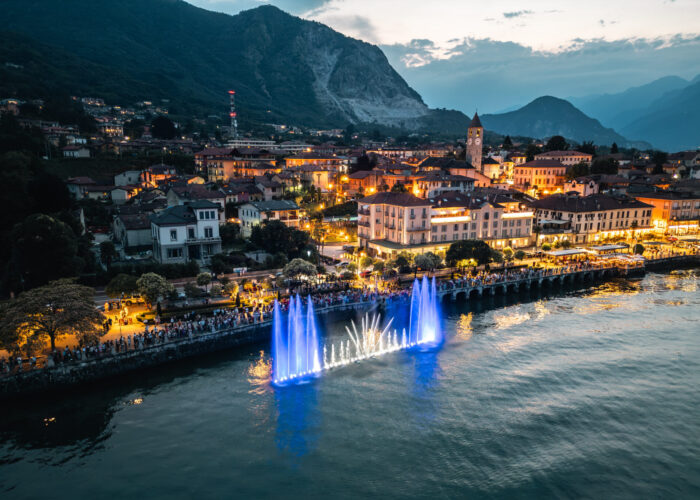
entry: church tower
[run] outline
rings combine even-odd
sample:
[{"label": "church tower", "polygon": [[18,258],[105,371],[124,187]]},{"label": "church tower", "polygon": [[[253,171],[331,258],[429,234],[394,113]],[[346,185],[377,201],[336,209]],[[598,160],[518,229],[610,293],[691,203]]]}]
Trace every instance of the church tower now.
[{"label": "church tower", "polygon": [[466,160],[472,164],[477,171],[482,172],[482,166],[483,134],[484,129],[476,112],[469,126],[466,143]]}]

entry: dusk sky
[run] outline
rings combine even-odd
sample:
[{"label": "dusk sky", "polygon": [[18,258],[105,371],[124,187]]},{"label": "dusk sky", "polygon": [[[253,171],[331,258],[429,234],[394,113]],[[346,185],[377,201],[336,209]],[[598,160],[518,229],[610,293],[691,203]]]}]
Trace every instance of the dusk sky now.
[{"label": "dusk sky", "polygon": [[596,93],[615,92],[669,75],[692,79],[700,72],[700,0],[639,0],[631,9],[629,1],[595,0],[586,2],[563,0],[475,2],[470,0],[404,1],[376,0],[274,0],[267,2],[252,0],[189,0],[193,4],[212,10],[234,14],[242,10],[270,3],[292,14],[321,22],[344,34],[380,45],[393,65],[432,107],[448,107],[470,112],[477,108],[485,112],[494,112],[524,104],[536,97],[547,94],[565,98]]}]

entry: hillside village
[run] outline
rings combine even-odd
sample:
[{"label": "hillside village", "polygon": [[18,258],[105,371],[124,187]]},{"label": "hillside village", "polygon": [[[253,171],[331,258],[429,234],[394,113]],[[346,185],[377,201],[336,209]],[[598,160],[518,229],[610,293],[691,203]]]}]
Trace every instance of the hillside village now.
[{"label": "hillside village", "polygon": [[[480,239],[497,251],[520,249],[531,251],[548,245],[571,247],[656,236],[697,233],[700,216],[700,152],[692,151],[668,153],[627,150],[590,143],[570,144],[560,136],[517,142],[506,136],[498,143],[486,143],[488,135],[476,113],[461,142],[430,142],[427,137],[394,138],[347,130],[311,130],[269,123],[267,139],[232,133],[232,126],[218,125],[213,134],[207,133],[203,123],[177,123],[168,118],[167,101],[158,105],[147,101],[131,106],[107,105],[102,98],[72,98],[92,123],[88,133],[76,124],[31,118],[31,111],[44,105],[41,101],[1,100],[2,117],[41,134],[50,154],[77,165],[107,157],[152,159],[147,165],[125,169],[108,176],[102,171],[63,178],[86,229],[111,257],[101,259],[116,267],[120,261],[181,265],[189,263],[221,273],[235,268],[277,267],[296,255],[274,255],[249,243],[256,227],[274,220],[307,233],[309,246],[344,245],[344,252],[334,252],[335,260],[361,254],[390,261],[403,253],[444,255],[452,242]],[[175,157],[188,158],[185,169],[169,163]],[[87,214],[80,207],[91,204]]]}]

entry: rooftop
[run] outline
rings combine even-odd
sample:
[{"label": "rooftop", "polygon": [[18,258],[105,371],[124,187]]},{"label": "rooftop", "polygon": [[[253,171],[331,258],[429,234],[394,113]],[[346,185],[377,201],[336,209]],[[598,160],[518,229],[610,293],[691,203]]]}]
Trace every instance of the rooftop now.
[{"label": "rooftop", "polygon": [[382,204],[407,207],[414,206],[430,206],[431,202],[428,200],[419,198],[409,193],[387,192],[380,192],[382,193],[377,193],[359,200],[359,203],[366,204]]}]

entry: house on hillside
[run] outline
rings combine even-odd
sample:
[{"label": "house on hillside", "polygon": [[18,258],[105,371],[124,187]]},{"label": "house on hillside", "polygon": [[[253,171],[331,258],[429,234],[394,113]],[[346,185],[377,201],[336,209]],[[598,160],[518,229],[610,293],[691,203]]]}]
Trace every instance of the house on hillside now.
[{"label": "house on hillside", "polygon": [[219,232],[219,205],[207,200],[199,200],[180,205],[170,207],[151,218],[151,227],[153,242],[153,258],[160,263],[185,263],[190,260],[194,260],[202,264],[207,264],[212,256],[221,252],[221,240]]}]

